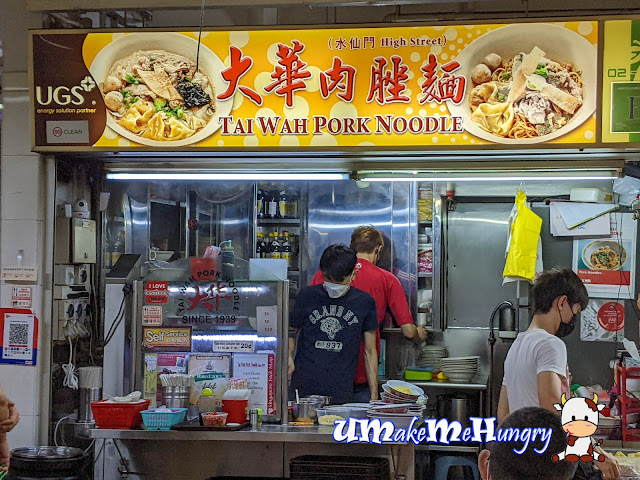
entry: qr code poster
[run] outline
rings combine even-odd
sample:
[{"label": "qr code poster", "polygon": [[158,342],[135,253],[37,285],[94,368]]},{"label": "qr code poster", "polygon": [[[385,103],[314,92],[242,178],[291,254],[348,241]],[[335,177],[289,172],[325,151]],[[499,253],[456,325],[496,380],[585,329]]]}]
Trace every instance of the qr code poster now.
[{"label": "qr code poster", "polygon": [[585,310],[581,313],[580,332],[580,339],[583,341],[621,341],[624,335],[624,322],[625,312],[624,305],[620,302],[610,300],[598,299],[592,299]]},{"label": "qr code poster", "polygon": [[36,364],[37,351],[38,321],[30,310],[22,309],[0,309],[0,363],[9,364],[27,365],[32,366]]}]

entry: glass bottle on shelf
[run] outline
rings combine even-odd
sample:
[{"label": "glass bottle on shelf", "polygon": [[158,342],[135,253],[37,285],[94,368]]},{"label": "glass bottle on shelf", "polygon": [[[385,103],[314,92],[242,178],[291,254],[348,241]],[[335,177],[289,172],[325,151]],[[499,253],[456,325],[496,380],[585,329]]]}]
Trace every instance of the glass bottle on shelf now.
[{"label": "glass bottle on shelf", "polygon": [[273,233],[273,238],[271,248],[271,257],[269,258],[278,259],[282,258],[282,251],[280,242],[277,233]]},{"label": "glass bottle on shelf", "polygon": [[288,205],[288,199],[286,190],[282,189],[279,193],[278,212],[278,218],[289,218]]},{"label": "glass bottle on shelf", "polygon": [[257,199],[256,212],[257,218],[261,218],[260,219],[265,217],[265,195],[263,190],[262,189],[258,189],[257,194]]},{"label": "glass bottle on shelf", "polygon": [[288,268],[291,268],[292,264],[292,254],[290,241],[289,236],[289,232],[285,231],[281,233],[283,238],[282,243],[282,258],[287,260],[288,264]]},{"label": "glass bottle on shelf", "polygon": [[278,190],[273,190],[269,192],[269,198],[267,218],[273,219],[278,217]]},{"label": "glass bottle on shelf", "polygon": [[287,210],[289,217],[294,219],[299,218],[298,207],[298,197],[297,193],[294,189],[290,187],[287,191],[287,199],[288,205]]},{"label": "glass bottle on shelf", "polygon": [[255,258],[264,258],[264,234],[260,232],[259,231],[256,235],[256,247]]}]

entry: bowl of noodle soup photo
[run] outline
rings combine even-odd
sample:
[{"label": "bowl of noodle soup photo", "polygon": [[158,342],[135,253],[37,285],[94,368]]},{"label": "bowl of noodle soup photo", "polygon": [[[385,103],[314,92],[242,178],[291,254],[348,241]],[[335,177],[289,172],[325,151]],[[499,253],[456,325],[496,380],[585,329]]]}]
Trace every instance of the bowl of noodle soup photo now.
[{"label": "bowl of noodle soup photo", "polygon": [[597,48],[581,35],[569,29],[554,25],[534,23],[504,26],[488,32],[471,43],[454,59],[462,65],[455,73],[467,78],[465,99],[458,105],[449,104],[450,115],[462,117],[465,130],[478,137],[492,142],[506,144],[532,144],[550,141],[566,134],[583,123],[594,114],[596,105],[597,63]]},{"label": "bowl of noodle soup photo", "polygon": [[595,241],[588,244],[582,251],[582,261],[590,270],[600,270],[613,271],[620,270],[626,262],[627,256],[626,251],[622,245],[614,241]]},{"label": "bowl of noodle soup photo", "polygon": [[110,43],[97,54],[89,70],[102,92],[107,112],[107,126],[123,137],[143,145],[158,147],[179,147],[199,142],[212,135],[220,126],[219,118],[230,114],[233,104],[233,97],[222,101],[216,99],[216,95],[225,91],[226,85],[220,73],[226,68],[222,61],[205,45],[200,44],[199,59],[196,72],[197,40],[178,33],[155,32],[126,34]]}]

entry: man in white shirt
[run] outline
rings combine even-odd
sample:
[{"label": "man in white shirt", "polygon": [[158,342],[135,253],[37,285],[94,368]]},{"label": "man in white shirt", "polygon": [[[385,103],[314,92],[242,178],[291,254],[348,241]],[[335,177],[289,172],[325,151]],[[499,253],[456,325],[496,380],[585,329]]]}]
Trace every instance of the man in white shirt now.
[{"label": "man in white shirt", "polygon": [[[519,334],[510,349],[505,360],[503,381],[498,408],[498,422],[503,422],[510,412],[526,407],[538,406],[557,413],[553,405],[559,403],[562,393],[570,396],[568,377],[566,345],[559,337],[564,337],[573,331],[580,312],[587,306],[589,298],[586,289],[577,275],[569,268],[543,271],[534,282],[532,297],[534,315],[528,330]],[[606,480],[613,480],[619,477],[619,467],[614,457],[601,451],[605,456],[605,462],[595,462]]]}]

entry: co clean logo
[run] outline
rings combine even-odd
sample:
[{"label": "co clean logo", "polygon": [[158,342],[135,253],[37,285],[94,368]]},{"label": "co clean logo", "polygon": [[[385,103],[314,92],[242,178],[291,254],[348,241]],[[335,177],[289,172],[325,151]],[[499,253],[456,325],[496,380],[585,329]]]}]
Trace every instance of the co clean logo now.
[{"label": "co clean logo", "polygon": [[71,87],[61,86],[56,87],[50,86],[44,87],[36,86],[36,99],[38,103],[43,106],[47,106],[53,103],[60,105],[82,105],[85,100],[83,94],[90,92],[96,87],[96,83],[90,76],[86,76],[80,83],[80,85]]}]

